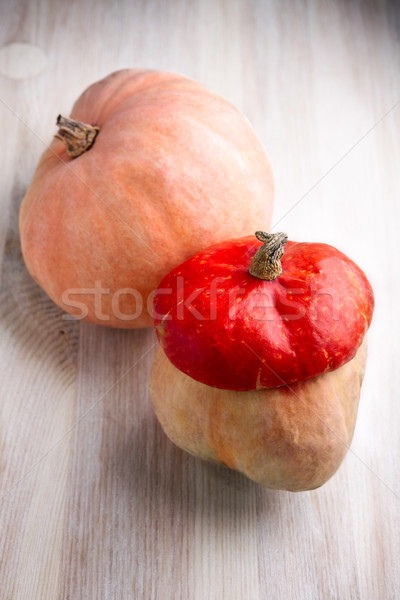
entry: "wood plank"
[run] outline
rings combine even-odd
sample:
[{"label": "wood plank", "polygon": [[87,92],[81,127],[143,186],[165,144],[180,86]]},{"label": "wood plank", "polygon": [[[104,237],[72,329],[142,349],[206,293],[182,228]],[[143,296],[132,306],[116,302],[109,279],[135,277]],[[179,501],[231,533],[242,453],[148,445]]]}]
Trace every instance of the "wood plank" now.
[{"label": "wood plank", "polygon": [[[400,453],[397,350],[400,328],[398,317],[400,238],[397,231],[400,214],[398,196],[400,101],[399,54],[400,9],[390,1],[321,2],[306,0],[284,3],[273,0],[209,0],[100,3],[92,0],[64,3],[43,1],[7,0],[0,6],[0,129],[1,133],[0,212],[0,596],[10,600],[60,598],[77,599],[243,600],[394,599],[399,596],[400,578],[398,567],[400,519],[399,457]],[[329,242],[349,254],[366,272],[376,292],[376,310],[369,338],[369,359],[353,445],[338,473],[320,490],[296,494],[266,490],[227,469],[203,462],[178,450],[164,435],[153,414],[147,386],[156,345],[154,332],[112,330],[69,320],[32,281],[24,266],[19,246],[18,209],[41,152],[54,134],[57,113],[68,113],[74,100],[87,85],[112,71],[127,66],[165,69],[196,78],[233,102],[249,118],[271,157],[276,177],[275,228],[287,230],[292,239]]]}]

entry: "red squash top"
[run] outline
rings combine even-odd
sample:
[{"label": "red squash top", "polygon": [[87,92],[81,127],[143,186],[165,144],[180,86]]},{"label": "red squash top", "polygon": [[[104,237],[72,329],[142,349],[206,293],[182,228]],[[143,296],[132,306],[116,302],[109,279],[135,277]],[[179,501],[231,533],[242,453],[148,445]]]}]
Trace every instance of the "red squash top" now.
[{"label": "red squash top", "polygon": [[258,241],[254,236],[231,240],[213,246],[189,259],[171,271],[160,283],[154,299],[155,326],[160,343],[167,356],[176,367],[196,380],[214,387],[238,390],[251,390],[293,383],[337,368],[353,358],[370,324],[374,305],[373,290],[361,269],[340,251],[326,244],[288,242],[285,234],[265,234],[257,232]]}]

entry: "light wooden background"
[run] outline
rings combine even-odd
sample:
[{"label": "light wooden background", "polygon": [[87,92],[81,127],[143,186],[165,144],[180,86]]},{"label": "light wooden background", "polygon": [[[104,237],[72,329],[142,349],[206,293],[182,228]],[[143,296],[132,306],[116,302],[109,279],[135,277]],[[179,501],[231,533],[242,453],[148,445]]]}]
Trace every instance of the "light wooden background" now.
[{"label": "light wooden background", "polygon": [[[0,598],[6,600],[101,599],[176,600],[393,600],[400,597],[399,345],[400,81],[400,12],[393,1],[143,0],[97,1],[1,0],[0,9],[0,258],[2,283],[0,305],[0,521]],[[318,491],[295,494],[265,490],[235,473],[197,460],[172,446],[156,422],[148,399],[148,380],[156,345],[153,331],[123,332],[68,321],[29,278],[21,259],[17,225],[18,209],[41,152],[54,134],[57,113],[68,113],[75,99],[87,85],[121,67],[147,67],[176,71],[197,79],[229,99],[248,116],[269,153],[276,175],[275,230],[284,228],[292,239],[329,242],[349,254],[366,272],[375,288],[377,305],[369,340],[369,360],[353,445],[337,475]]]}]

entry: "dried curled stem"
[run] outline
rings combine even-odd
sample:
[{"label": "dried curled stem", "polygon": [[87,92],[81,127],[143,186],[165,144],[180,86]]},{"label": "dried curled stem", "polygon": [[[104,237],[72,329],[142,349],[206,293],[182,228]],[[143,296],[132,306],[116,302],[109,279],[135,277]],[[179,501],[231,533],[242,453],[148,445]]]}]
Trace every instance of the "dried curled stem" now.
[{"label": "dried curled stem", "polygon": [[70,156],[74,158],[79,156],[86,151],[91,148],[99,131],[99,127],[93,126],[59,115],[56,123],[59,129],[55,137],[62,140],[66,143],[67,153]]},{"label": "dried curled stem", "polygon": [[271,281],[277,278],[282,272],[282,268],[280,260],[284,254],[284,250],[283,246],[287,243],[288,237],[286,233],[279,233],[269,234],[258,230],[255,234],[258,240],[265,242],[257,251],[252,260],[249,270],[250,274],[262,280]]}]

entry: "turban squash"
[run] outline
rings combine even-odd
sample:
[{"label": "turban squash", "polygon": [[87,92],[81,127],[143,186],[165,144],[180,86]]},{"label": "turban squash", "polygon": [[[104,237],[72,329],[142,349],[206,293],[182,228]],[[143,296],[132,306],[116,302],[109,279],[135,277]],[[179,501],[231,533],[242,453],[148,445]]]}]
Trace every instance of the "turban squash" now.
[{"label": "turban squash", "polygon": [[258,483],[273,488],[297,491],[316,488],[329,479],[338,468],[349,447],[355,426],[360,390],[366,363],[366,333],[372,318],[374,299],[372,289],[363,271],[343,253],[329,245],[288,242],[287,235],[258,232],[255,236],[229,240],[202,251],[171,271],[161,282],[155,298],[155,325],[160,344],[152,372],[150,390],[155,411],[165,432],[180,447],[197,456],[226,465],[243,473]]}]

